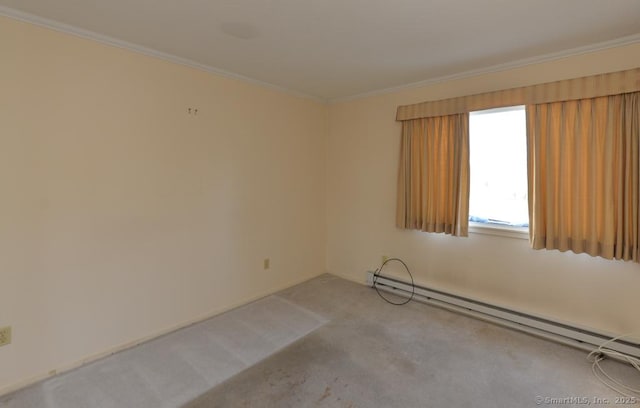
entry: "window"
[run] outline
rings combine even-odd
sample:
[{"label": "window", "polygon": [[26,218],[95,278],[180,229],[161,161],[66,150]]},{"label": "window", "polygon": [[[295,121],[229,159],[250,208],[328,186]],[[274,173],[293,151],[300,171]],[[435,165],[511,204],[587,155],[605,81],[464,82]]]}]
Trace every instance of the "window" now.
[{"label": "window", "polygon": [[470,168],[470,187],[469,220],[473,223],[494,227],[511,227],[525,230],[528,226],[527,146],[526,141],[526,115],[524,106],[513,107],[471,112],[469,118]]}]

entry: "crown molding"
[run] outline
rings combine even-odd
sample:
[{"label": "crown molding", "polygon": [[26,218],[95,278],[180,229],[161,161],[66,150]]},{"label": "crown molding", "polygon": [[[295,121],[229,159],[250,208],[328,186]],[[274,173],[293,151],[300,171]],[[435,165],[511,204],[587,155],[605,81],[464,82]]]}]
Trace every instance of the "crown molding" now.
[{"label": "crown molding", "polygon": [[328,103],[326,99],[284,87],[245,76],[174,55],[98,33],[42,17],[4,6],[0,5],[0,15],[9,18],[21,21],[85,39],[91,40],[111,46],[127,50],[173,63],[204,71],[224,77],[241,81],[273,90],[301,98],[308,99],[324,104]]},{"label": "crown molding", "polygon": [[589,53],[633,44],[640,43],[640,33],[611,40],[587,45],[566,50],[523,59],[472,70],[464,71],[448,75],[436,77],[402,85],[375,90],[338,98],[331,98],[326,101],[330,104],[345,102],[407,90],[418,88],[434,84],[461,79],[523,67]]},{"label": "crown molding", "polygon": [[270,89],[297,97],[311,100],[324,104],[333,104],[423,87],[434,84],[477,76],[556,60],[578,55],[639,43],[640,39],[640,33],[611,40],[561,51],[490,66],[427,79],[402,85],[379,89],[337,98],[323,98],[228,71],[157,50],[77,27],[0,5],[0,15],[39,26],[111,46],[128,50],[141,54],[203,71]]}]

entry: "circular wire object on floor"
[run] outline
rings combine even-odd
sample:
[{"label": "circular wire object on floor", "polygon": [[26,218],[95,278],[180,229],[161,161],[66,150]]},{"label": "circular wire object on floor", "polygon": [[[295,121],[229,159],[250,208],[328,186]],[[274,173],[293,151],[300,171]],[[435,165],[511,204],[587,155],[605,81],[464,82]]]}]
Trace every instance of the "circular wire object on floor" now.
[{"label": "circular wire object on floor", "polygon": [[[415,292],[415,286],[413,277],[408,267],[405,262],[398,258],[387,258],[382,264],[373,274],[373,286],[376,291],[380,297],[388,303],[394,305],[398,306],[407,304],[414,298]],[[391,261],[395,261],[401,263],[404,267],[411,280],[411,295],[405,301],[399,302],[394,302],[383,296],[377,286],[377,281],[380,274],[385,265]]]}]

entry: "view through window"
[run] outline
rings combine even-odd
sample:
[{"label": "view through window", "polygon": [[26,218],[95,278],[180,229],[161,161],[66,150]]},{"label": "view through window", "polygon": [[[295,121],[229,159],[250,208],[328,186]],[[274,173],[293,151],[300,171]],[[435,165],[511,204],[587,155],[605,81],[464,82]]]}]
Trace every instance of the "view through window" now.
[{"label": "view through window", "polygon": [[470,141],[470,221],[488,224],[518,227],[528,227],[527,149],[526,144],[526,115],[524,106],[513,107],[471,112],[469,121]]}]

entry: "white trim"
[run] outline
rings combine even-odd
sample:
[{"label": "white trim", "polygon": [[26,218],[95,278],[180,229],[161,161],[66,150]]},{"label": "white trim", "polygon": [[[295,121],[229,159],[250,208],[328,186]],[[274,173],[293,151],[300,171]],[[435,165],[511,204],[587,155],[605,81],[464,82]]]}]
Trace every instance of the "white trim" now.
[{"label": "white trim", "polygon": [[9,18],[21,21],[85,39],[91,40],[111,46],[131,51],[177,64],[200,70],[228,78],[238,80],[284,93],[301,98],[309,99],[324,104],[328,103],[326,99],[270,83],[259,80],[204,64],[185,58],[129,42],[120,39],[70,25],[0,5],[0,15]]},{"label": "white trim", "polygon": [[476,69],[465,71],[410,83],[356,94],[350,96],[328,99],[329,104],[345,102],[407,90],[413,89],[444,82],[463,79],[486,74],[493,73],[556,60],[565,58],[623,46],[635,44],[640,42],[640,34],[635,34],[612,40],[597,43],[533,57],[526,58],[514,61]]},{"label": "white trim", "polygon": [[215,316],[228,311],[248,304],[281,291],[318,277],[323,274],[292,280],[281,285],[277,285],[274,289],[262,292],[257,295],[248,298],[225,307],[218,308],[211,312],[158,331],[146,336],[115,346],[101,352],[86,356],[80,359],[32,376],[28,378],[0,387],[0,397],[10,394],[39,382],[86,365],[111,355],[131,348],[165,335],[187,327],[209,319]]},{"label": "white trim", "polygon": [[125,49],[178,64],[201,70],[229,78],[239,80],[282,92],[294,96],[312,100],[324,104],[338,103],[422,87],[438,83],[455,80],[522,67],[602,50],[634,44],[640,42],[640,34],[636,34],[598,43],[534,57],[527,58],[505,63],[423,80],[402,85],[368,91],[343,97],[331,98],[324,98],[248,77],[191,60],[132,43],[84,29],[0,5],[0,15],[54,30],[116,47]]},{"label": "white trim", "polygon": [[505,226],[497,224],[485,223],[469,222],[469,232],[476,234],[490,235],[504,237],[518,239],[529,240],[529,231],[528,227],[519,227]]}]

